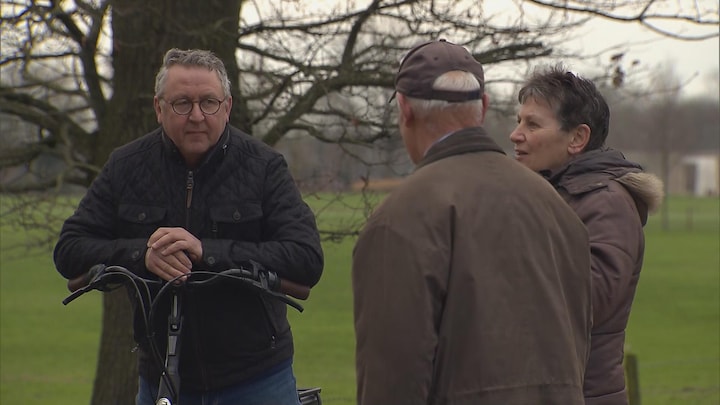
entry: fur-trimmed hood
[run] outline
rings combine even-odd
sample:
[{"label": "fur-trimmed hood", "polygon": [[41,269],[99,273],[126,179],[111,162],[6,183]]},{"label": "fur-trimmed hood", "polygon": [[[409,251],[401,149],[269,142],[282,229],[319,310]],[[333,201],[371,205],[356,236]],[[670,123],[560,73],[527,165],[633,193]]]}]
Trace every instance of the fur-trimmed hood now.
[{"label": "fur-trimmed hood", "polygon": [[641,165],[626,159],[620,151],[604,148],[583,153],[558,170],[552,172],[546,171],[540,173],[545,177],[557,188],[562,188],[572,195],[582,194],[606,186],[608,181],[615,181],[623,185],[630,193],[638,205],[651,214],[658,210],[664,198],[664,186],[662,181],[655,175],[644,171]]},{"label": "fur-trimmed hood", "polygon": [[664,197],[664,187],[663,183],[658,177],[653,174],[642,172],[630,172],[615,179],[619,183],[623,184],[634,197],[644,202],[648,208],[649,213],[653,213],[657,211],[661,205]]}]

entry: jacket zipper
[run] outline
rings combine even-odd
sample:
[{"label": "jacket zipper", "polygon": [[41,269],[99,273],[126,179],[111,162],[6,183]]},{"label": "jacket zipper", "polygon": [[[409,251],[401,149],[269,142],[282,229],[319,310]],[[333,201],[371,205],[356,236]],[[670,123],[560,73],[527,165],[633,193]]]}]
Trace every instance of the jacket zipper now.
[{"label": "jacket zipper", "polygon": [[270,349],[275,349],[276,343],[276,338],[278,327],[276,326],[270,305],[262,295],[258,297],[263,307],[266,321],[265,323],[269,333],[270,337]]},{"label": "jacket zipper", "polygon": [[[190,230],[191,207],[192,203],[194,184],[194,173],[191,169],[187,174],[186,185],[186,211],[185,226],[188,231]],[[200,359],[201,357],[200,349],[201,345],[195,345],[195,354],[197,359],[196,363],[199,369],[201,377],[203,381],[203,385],[207,388],[207,374]],[[196,340],[198,339],[196,328],[191,327],[191,330]]]},{"label": "jacket zipper", "polygon": [[190,230],[190,209],[192,202],[192,197],[194,185],[194,175],[192,170],[188,172],[186,183],[186,219],[185,223],[186,229]]}]

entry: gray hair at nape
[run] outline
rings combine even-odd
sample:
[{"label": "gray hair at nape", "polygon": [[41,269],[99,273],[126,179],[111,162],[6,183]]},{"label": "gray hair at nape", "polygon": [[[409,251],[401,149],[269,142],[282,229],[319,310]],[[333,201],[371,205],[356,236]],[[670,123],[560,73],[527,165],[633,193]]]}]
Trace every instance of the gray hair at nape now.
[{"label": "gray hair at nape", "polygon": [[168,69],[175,65],[191,67],[203,67],[216,72],[220,81],[224,95],[226,98],[231,96],[230,83],[224,63],[211,51],[199,49],[182,50],[177,48],[173,48],[167,51],[163,59],[163,63],[156,76],[155,85],[155,97],[162,97],[164,90]]},{"label": "gray hair at nape", "polygon": [[[428,114],[444,110],[456,110],[459,112],[475,114],[478,122],[481,122],[483,117],[483,102],[482,98],[460,102],[450,102],[443,100],[428,100],[409,97],[405,97],[413,110],[419,114]],[[449,71],[436,78],[433,84],[433,89],[438,90],[445,90],[463,92],[478,90],[481,86],[477,79],[472,73],[461,71]]]}]

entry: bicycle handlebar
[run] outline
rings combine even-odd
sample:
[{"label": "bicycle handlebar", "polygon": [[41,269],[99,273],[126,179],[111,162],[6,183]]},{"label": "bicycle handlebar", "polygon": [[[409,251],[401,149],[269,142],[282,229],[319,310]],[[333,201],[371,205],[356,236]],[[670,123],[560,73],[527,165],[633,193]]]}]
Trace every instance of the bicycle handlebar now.
[{"label": "bicycle handlebar", "polygon": [[[181,296],[179,289],[207,285],[227,278],[245,284],[302,312],[304,308],[288,296],[304,300],[308,297],[310,288],[278,277],[276,273],[265,270],[258,262],[250,261],[248,267],[242,266],[218,272],[196,270],[170,280],[146,279],[121,266],[106,266],[102,264],[94,265],[85,273],[68,281],[67,285],[71,294],[61,302],[66,305],[85,293],[93,290],[110,291],[125,286],[134,292],[133,296],[137,301],[148,338],[150,350],[162,371],[157,404],[174,402],[180,392],[179,361],[179,350],[182,331]],[[151,332],[153,325],[158,325],[154,319],[157,313],[158,305],[164,298],[166,293],[172,294],[171,307],[168,317],[167,342],[165,361],[161,358],[160,349]],[[151,286],[160,287],[157,291],[151,293]]]},{"label": "bicycle handlebar", "polygon": [[106,266],[99,264],[93,266],[86,272],[75,278],[69,279],[67,283],[68,290],[73,293],[82,288],[88,286],[93,279],[98,275],[98,273],[104,270]]},{"label": "bicycle handlebar", "polygon": [[[309,287],[278,277],[276,273],[254,267],[250,269],[239,267],[218,272],[198,271],[189,273],[173,281],[178,281],[183,278],[187,281],[194,275],[207,277],[202,280],[192,280],[193,285],[210,283],[221,277],[226,277],[240,280],[253,285],[257,288],[279,298],[300,311],[304,309],[286,296],[304,300],[308,298],[310,291]],[[134,274],[122,266],[106,266],[102,264],[92,266],[86,273],[68,280],[67,287],[72,294],[62,301],[65,305],[86,292],[95,289],[103,291],[113,289],[107,286],[114,284],[111,280],[106,279],[115,275],[123,277],[122,281],[115,284],[120,284],[130,279],[139,281],[148,284],[164,284],[168,282],[146,279]]]}]

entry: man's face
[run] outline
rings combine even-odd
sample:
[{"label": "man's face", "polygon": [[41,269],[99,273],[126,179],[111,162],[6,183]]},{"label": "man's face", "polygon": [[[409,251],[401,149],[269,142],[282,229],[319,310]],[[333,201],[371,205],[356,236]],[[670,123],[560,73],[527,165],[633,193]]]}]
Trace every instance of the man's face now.
[{"label": "man's face", "polygon": [[553,109],[545,101],[529,98],[522,104],[518,113],[518,124],[509,137],[515,146],[514,151],[515,159],[534,171],[549,170],[556,169],[564,165],[572,156],[569,152],[569,148],[572,137],[568,131],[563,131]]},{"label": "man's face", "polygon": [[[154,106],[158,122],[178,149],[188,165],[193,167],[199,164],[205,155],[218,141],[228,121],[232,102],[231,98],[225,98],[217,72],[201,67],[192,67],[175,65],[168,69],[165,85],[162,98],[155,97]],[[214,114],[204,114],[200,108],[200,100],[213,99],[222,101],[219,110]],[[182,115],[175,113],[171,105],[179,100],[186,100],[192,103],[192,109],[188,115]]]}]

